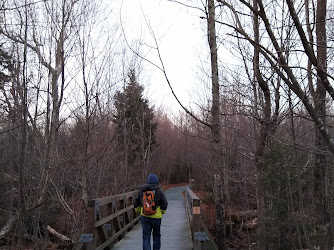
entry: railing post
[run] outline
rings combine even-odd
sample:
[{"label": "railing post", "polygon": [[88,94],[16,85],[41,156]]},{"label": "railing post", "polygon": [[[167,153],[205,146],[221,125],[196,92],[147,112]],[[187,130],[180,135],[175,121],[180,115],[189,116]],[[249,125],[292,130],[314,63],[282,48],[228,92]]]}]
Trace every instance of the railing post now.
[{"label": "railing post", "polygon": [[201,214],[200,203],[200,199],[193,199],[192,201],[192,205],[193,229],[193,249],[196,250],[200,250],[201,248],[201,241],[197,239],[196,238],[196,233],[200,232],[201,230]]},{"label": "railing post", "polygon": [[200,250],[201,248],[201,243],[202,239],[201,234],[201,210],[200,206],[201,202],[199,198],[194,194],[194,192],[187,187],[186,197],[187,201],[186,200],[187,205],[188,217],[190,224],[192,237],[193,247],[194,250]]},{"label": "railing post", "polygon": [[[133,210],[128,210],[127,213],[127,218],[130,223],[134,218],[133,214]],[[130,196],[132,197],[128,197],[127,200],[127,206],[131,206],[133,204],[133,200],[132,198],[134,197]],[[127,230],[129,231],[133,228],[131,227]]]},{"label": "railing post", "polygon": [[[202,219],[201,210],[200,206],[201,202],[197,195],[188,187],[186,189],[186,203],[187,215],[189,220],[193,245],[193,249],[196,250],[213,249],[217,250],[217,246],[216,248],[214,241],[210,235],[209,231],[205,225]],[[211,241],[209,248],[208,247],[208,243],[206,243],[207,241]]]},{"label": "railing post", "polygon": [[[122,213],[120,216],[121,220],[120,222],[121,224],[121,228],[124,228],[126,224],[126,213]],[[122,198],[120,198],[118,205],[119,203],[119,209],[121,209],[125,208],[125,203],[126,203],[125,199],[124,195]],[[119,237],[123,238],[125,234],[124,233]]]},{"label": "railing post", "polygon": [[91,234],[93,239],[92,240],[91,242],[87,242],[86,245],[86,249],[89,250],[94,250],[96,249],[97,241],[97,235],[95,227],[96,215],[96,205],[95,200],[90,200],[88,203],[88,212],[87,229],[87,233]]}]

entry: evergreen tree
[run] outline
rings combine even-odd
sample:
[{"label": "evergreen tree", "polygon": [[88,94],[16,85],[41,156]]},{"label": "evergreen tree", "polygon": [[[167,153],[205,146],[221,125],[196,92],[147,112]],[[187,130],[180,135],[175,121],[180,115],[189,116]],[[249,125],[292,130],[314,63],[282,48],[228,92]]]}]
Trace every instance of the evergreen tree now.
[{"label": "evergreen tree", "polygon": [[2,88],[4,87],[4,83],[10,81],[10,79],[13,74],[14,70],[14,66],[12,57],[3,49],[1,43],[0,46],[0,87]]},{"label": "evergreen tree", "polygon": [[8,117],[7,117],[9,110],[8,106],[11,105],[12,99],[10,99],[10,95],[9,91],[13,92],[13,88],[12,84],[14,77],[15,71],[14,66],[15,62],[12,56],[4,49],[2,44],[0,44],[0,93],[1,97],[0,106],[0,116],[1,128],[3,128],[9,124],[5,124],[7,120]]},{"label": "evergreen tree", "polygon": [[144,88],[137,82],[135,72],[131,69],[129,76],[129,81],[122,91],[116,92],[114,99],[115,113],[114,117],[116,145],[117,143],[116,151],[121,167],[121,174],[125,181],[125,185],[131,185],[136,184],[141,181],[140,177],[145,178],[147,174],[149,159],[152,147],[155,145],[156,141],[155,133],[157,128],[157,123],[153,122],[154,115],[153,112],[153,108],[149,106],[148,100],[143,97],[143,92]]}]

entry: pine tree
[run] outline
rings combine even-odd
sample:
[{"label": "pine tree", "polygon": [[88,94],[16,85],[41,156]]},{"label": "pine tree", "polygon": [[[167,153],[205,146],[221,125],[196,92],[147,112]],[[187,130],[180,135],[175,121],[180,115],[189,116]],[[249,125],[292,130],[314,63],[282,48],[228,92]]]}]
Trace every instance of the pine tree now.
[{"label": "pine tree", "polygon": [[0,111],[0,116],[1,128],[5,128],[2,126],[7,126],[8,124],[4,125],[3,123],[6,123],[8,117],[9,107],[13,105],[13,101],[10,97],[10,93],[12,93],[13,92],[13,88],[12,83],[14,79],[15,70],[14,66],[15,62],[12,56],[4,49],[2,44],[0,44],[0,90],[1,94]]},{"label": "pine tree", "polygon": [[5,50],[4,51],[1,45],[0,46],[0,84],[2,88],[4,86],[2,85],[6,82],[10,81],[10,79],[14,71],[13,59],[12,58]]},{"label": "pine tree", "polygon": [[148,100],[143,97],[143,92],[144,88],[137,82],[135,72],[132,70],[129,75],[129,81],[122,91],[116,92],[114,99],[115,112],[114,119],[115,126],[116,150],[120,165],[121,165],[121,172],[125,181],[125,185],[130,184],[128,183],[134,184],[141,181],[140,176],[145,177],[148,170],[148,163],[152,148],[156,143],[155,133],[158,125],[153,120],[154,117],[153,108],[149,106]]}]

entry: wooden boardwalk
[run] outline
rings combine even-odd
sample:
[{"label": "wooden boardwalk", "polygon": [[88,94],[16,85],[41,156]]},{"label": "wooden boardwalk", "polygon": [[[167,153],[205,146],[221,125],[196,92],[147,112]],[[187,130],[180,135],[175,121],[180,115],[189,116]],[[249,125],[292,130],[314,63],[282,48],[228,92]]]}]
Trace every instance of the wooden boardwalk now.
[{"label": "wooden boardwalk", "polygon": [[[192,244],[190,228],[187,216],[185,205],[185,200],[182,193],[187,188],[183,187],[178,187],[167,190],[165,194],[169,204],[166,212],[162,219],[161,234],[161,250],[188,250],[192,249]],[[142,249],[142,230],[139,222],[120,242],[116,243],[112,249],[117,250],[138,250]],[[152,238],[151,243],[152,245]]]}]

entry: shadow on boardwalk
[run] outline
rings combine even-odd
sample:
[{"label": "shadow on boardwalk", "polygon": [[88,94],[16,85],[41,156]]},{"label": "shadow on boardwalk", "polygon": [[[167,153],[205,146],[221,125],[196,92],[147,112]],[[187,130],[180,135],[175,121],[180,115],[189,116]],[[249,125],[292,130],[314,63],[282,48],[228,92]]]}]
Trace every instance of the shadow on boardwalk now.
[{"label": "shadow on boardwalk", "polygon": [[[186,212],[185,204],[185,200],[182,194],[183,191],[185,191],[185,187],[177,187],[166,190],[165,194],[169,204],[167,210],[166,214],[162,217],[161,236],[161,250],[188,250],[192,249],[192,244],[191,237],[190,228]],[[142,231],[140,223],[139,223],[119,242],[112,248],[115,250],[138,250],[142,249]]]}]

